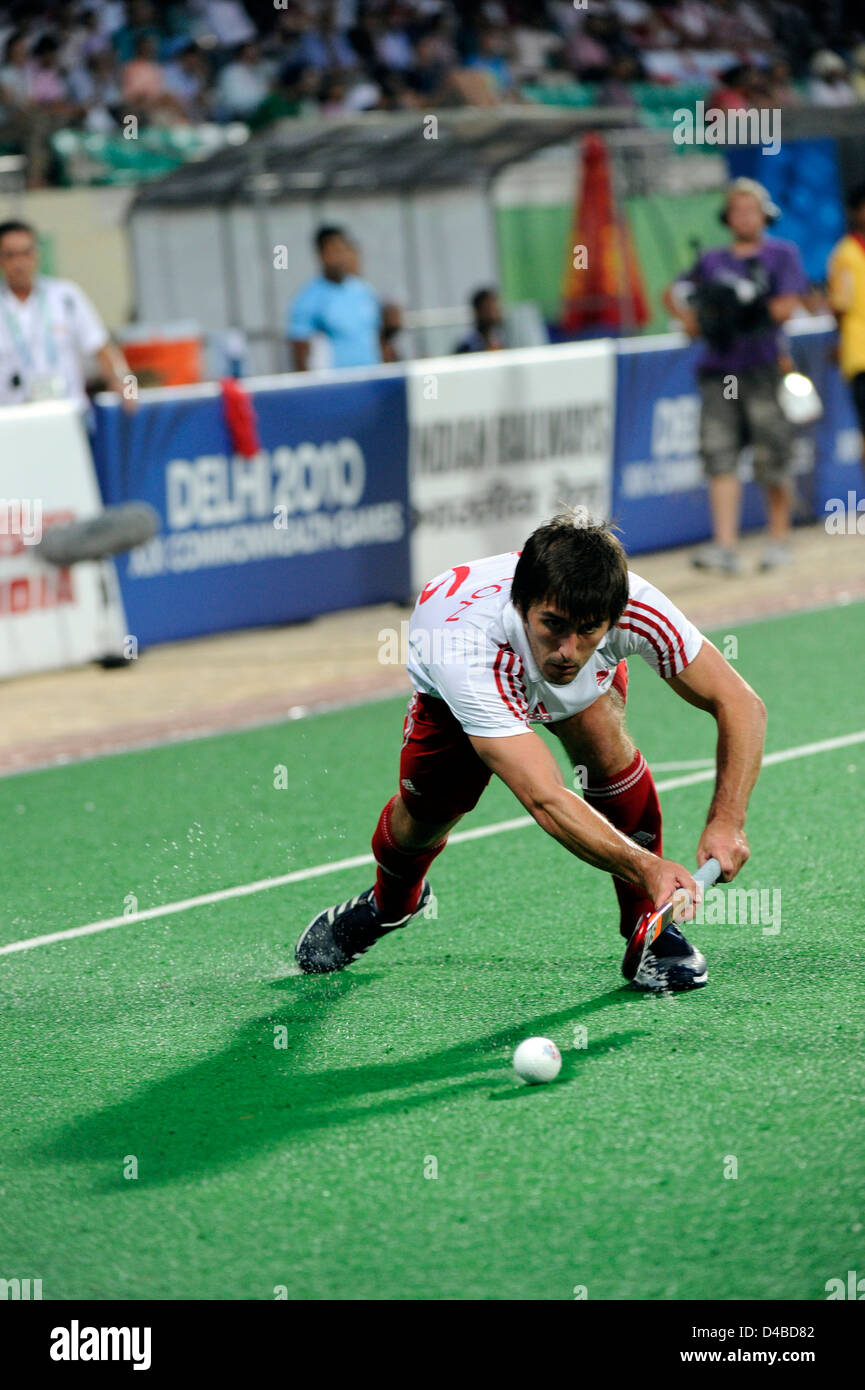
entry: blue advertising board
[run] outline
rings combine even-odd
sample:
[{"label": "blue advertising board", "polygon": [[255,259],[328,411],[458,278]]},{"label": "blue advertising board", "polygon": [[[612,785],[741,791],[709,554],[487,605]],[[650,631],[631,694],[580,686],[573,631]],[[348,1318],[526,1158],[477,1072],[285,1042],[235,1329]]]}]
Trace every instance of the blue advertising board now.
[{"label": "blue advertising board", "polygon": [[105,402],[97,403],[94,454],[105,503],[140,500],[152,503],[162,519],[162,531],[152,542],[119,558],[117,568],[130,629],[142,645],[240,628],[299,621],[329,611],[406,598],[410,589],[406,386],[401,375],[364,380],[250,390],[262,449],[249,460],[232,451],[221,395],[172,393],[170,399],[145,392],[134,413]]},{"label": "blue advertising board", "polygon": [[[700,402],[694,373],[700,347],[675,345],[633,347],[620,343],[617,364],[617,394],[612,499],[612,513],[623,532],[623,543],[630,554],[702,541],[712,535],[708,497],[698,450]],[[760,490],[750,481],[744,487],[742,521],[744,528],[760,525],[765,518]]]}]

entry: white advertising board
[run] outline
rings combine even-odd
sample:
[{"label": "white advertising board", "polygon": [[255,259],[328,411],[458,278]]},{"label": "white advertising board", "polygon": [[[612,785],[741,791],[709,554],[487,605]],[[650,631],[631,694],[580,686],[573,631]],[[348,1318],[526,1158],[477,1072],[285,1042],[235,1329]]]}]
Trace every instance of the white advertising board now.
[{"label": "white advertising board", "polygon": [[410,496],[415,525],[412,536],[412,579],[415,590],[455,563],[519,548],[531,531],[561,509],[561,504],[585,504],[593,514],[608,517],[610,507],[615,407],[615,354],[612,339],[584,343],[428,359],[407,365],[410,442]]},{"label": "white advertising board", "polygon": [[77,407],[67,400],[0,408],[0,678],[81,664],[122,651],[126,624],[112,563],[79,563],[66,570],[39,559],[37,543],[50,526],[88,518],[103,510],[86,434]]}]

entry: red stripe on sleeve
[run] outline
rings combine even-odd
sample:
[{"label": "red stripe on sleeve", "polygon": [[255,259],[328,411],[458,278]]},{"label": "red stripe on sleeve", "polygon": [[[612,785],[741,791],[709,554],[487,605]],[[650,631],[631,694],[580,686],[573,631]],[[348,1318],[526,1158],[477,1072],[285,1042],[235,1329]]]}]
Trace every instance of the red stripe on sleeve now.
[{"label": "red stripe on sleeve", "polygon": [[525,716],[518,707],[514,705],[504,687],[502,679],[502,664],[506,655],[510,658],[506,672],[508,676],[512,691],[515,695],[513,679],[510,675],[510,668],[513,664],[514,652],[506,645],[500,645],[494,664],[494,671],[497,688],[501,697],[512,714],[521,722],[526,722]]},{"label": "red stripe on sleeve", "polygon": [[[652,633],[622,619],[617,626],[626,630],[630,630],[647,639],[653,647],[658,657],[660,674],[665,675],[664,666],[665,662],[671,665],[671,659],[669,651],[662,651]],[[631,615],[641,623],[647,621],[636,615]],[[671,666],[669,674],[675,674]],[[666,637],[666,633],[661,635]]]},{"label": "red stripe on sleeve", "polygon": [[682,660],[684,666],[688,664],[681,635],[668,616],[653,607],[638,600],[630,599],[628,607],[633,608],[641,608],[661,619],[667,626],[671,634],[675,637]]},{"label": "red stripe on sleeve", "polygon": [[512,659],[509,663],[507,672],[510,688],[515,701],[520,709],[523,718],[528,720],[528,702],[523,691],[518,683],[518,679],[521,675],[522,669],[522,662],[512,651]]}]

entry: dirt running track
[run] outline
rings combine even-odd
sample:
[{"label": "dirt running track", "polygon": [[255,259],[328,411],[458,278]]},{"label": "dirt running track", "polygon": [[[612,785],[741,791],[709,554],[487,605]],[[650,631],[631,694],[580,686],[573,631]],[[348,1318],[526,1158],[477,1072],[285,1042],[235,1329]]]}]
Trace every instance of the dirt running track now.
[{"label": "dirt running track", "polygon": [[[306,624],[273,629],[260,629],[150,648],[128,669],[108,671],[92,667],[9,680],[0,687],[0,775],[134,747],[302,716],[311,710],[409,690],[403,667],[381,662],[384,629],[399,631],[410,610],[389,605],[329,615]],[[865,599],[865,536],[828,536],[821,525],[796,531],[794,566],[764,576],[756,572],[760,541],[753,537],[744,543],[745,572],[739,577],[706,575],[691,568],[689,548],[635,558],[634,569],[662,589],[703,629],[729,628],[761,616]]]}]

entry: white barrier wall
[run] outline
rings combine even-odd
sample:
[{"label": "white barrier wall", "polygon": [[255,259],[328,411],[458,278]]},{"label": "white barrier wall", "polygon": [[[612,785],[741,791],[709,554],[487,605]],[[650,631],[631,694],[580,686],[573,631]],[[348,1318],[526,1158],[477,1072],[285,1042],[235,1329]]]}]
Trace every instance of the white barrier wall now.
[{"label": "white barrier wall", "polygon": [[416,525],[412,535],[412,581],[415,589],[460,561],[513,549],[564,503],[584,503],[592,512],[605,517],[610,511],[615,409],[615,353],[613,340],[596,340],[588,343],[430,359],[406,365],[410,430],[410,494]]},{"label": "white barrier wall", "polygon": [[0,412],[0,678],[81,664],[121,651],[126,625],[112,564],[84,564],[62,570],[39,559],[36,543],[51,525],[85,519],[103,510],[85,430],[77,409],[71,402],[57,401],[40,404],[4,407]]}]

